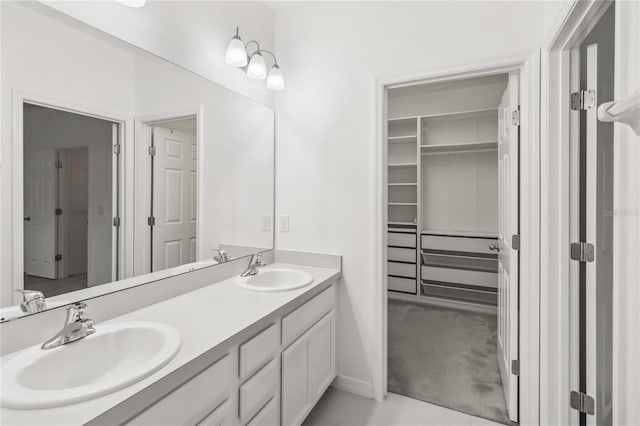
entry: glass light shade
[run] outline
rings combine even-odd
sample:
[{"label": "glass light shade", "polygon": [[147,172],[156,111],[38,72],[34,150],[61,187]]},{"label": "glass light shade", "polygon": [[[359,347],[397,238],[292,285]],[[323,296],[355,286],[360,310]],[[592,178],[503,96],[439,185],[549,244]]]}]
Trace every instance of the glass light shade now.
[{"label": "glass light shade", "polygon": [[248,65],[247,72],[247,76],[253,79],[265,79],[267,75],[266,70],[266,65],[263,56],[258,51],[252,55]]},{"label": "glass light shade", "polygon": [[239,36],[235,35],[231,40],[228,45],[225,57],[225,62],[229,65],[237,67],[243,67],[247,65],[247,56],[244,44],[243,43]]},{"label": "glass light shade", "polygon": [[275,90],[280,90],[284,89],[284,81],[282,72],[278,65],[274,65],[271,69],[268,75],[266,85],[268,89]]}]

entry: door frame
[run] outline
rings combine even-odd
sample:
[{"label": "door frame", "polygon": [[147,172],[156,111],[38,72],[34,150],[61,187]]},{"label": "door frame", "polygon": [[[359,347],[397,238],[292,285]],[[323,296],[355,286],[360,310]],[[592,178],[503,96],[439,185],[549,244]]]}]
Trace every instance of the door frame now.
[{"label": "door frame", "polygon": [[389,87],[397,87],[427,83],[434,83],[504,73],[515,70],[520,71],[522,92],[521,97],[521,127],[520,158],[529,160],[520,162],[520,195],[520,232],[522,243],[520,254],[520,396],[519,416],[521,424],[538,424],[539,414],[539,384],[540,380],[539,358],[540,285],[539,276],[540,240],[539,182],[540,172],[539,130],[540,74],[540,51],[535,50],[507,57],[490,59],[448,68],[382,78],[374,78],[373,85],[374,107],[373,118],[376,149],[372,160],[373,168],[373,206],[374,216],[372,232],[374,236],[371,256],[376,266],[374,271],[375,319],[374,331],[375,349],[372,356],[372,397],[381,402],[387,393],[387,309],[388,293],[386,279],[386,231],[385,226],[387,218],[386,203],[386,151],[387,145],[385,137],[386,107],[385,90]]},{"label": "door frame", "polygon": [[[13,257],[12,262],[13,289],[24,289],[24,234],[23,229],[24,199],[24,162],[24,104],[32,104],[108,121],[118,124],[118,137],[121,145],[120,176],[113,176],[115,182],[119,179],[120,207],[117,213],[119,217],[133,217],[133,179],[129,178],[133,171],[133,148],[129,142],[133,139],[133,118],[121,114],[103,111],[100,107],[92,105],[79,105],[73,102],[49,97],[44,95],[13,89],[12,110],[12,164],[13,207],[11,212],[13,225],[12,234]],[[121,226],[113,231],[114,239],[119,237],[120,245],[118,260],[121,278],[131,276],[133,262],[127,261],[128,254],[133,252],[133,224],[123,220]],[[13,304],[19,304],[23,298],[15,292],[13,298]]]},{"label": "door frame", "polygon": [[151,236],[149,227],[146,223],[149,213],[151,186],[150,174],[151,170],[149,151],[152,127],[163,122],[192,118],[196,118],[197,168],[197,197],[196,246],[196,258],[200,259],[204,250],[204,231],[200,221],[204,214],[203,205],[204,190],[202,185],[204,164],[203,152],[204,144],[204,106],[199,106],[195,108],[139,117],[135,118],[135,140],[140,142],[135,144],[136,165],[135,178],[138,183],[136,187],[135,206],[136,215],[134,221],[142,225],[135,229],[135,240],[144,242],[141,247],[137,247],[134,256],[134,267],[135,275],[149,273],[150,251],[148,242]]}]

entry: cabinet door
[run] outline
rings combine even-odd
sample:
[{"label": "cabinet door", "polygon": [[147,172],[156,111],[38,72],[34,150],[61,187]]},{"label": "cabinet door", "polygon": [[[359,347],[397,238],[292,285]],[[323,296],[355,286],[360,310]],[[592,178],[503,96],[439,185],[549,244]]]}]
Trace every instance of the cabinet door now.
[{"label": "cabinet door", "polygon": [[333,342],[332,336],[335,335],[334,328],[335,323],[333,314],[330,314],[317,324],[317,327],[309,338],[308,351],[309,402],[314,405],[331,383],[335,376],[335,346]]}]

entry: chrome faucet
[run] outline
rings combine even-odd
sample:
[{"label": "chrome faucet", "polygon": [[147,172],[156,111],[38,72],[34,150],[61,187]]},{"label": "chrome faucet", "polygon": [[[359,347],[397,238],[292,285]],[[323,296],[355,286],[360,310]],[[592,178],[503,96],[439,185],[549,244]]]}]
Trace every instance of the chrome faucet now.
[{"label": "chrome faucet", "polygon": [[42,292],[33,290],[28,290],[16,289],[15,291],[22,294],[23,299],[20,305],[21,310],[26,313],[34,313],[41,312],[47,309],[46,304],[45,298]]},{"label": "chrome faucet", "polygon": [[95,322],[90,319],[86,319],[87,305],[83,303],[77,303],[70,306],[66,309],[67,313],[64,326],[57,334],[43,343],[41,347],[42,350],[51,349],[84,338],[96,332],[94,326]]},{"label": "chrome faucet", "polygon": [[251,255],[247,269],[239,276],[244,277],[253,276],[258,273],[258,267],[265,266],[267,265],[262,261],[262,254],[254,254]]},{"label": "chrome faucet", "polygon": [[213,257],[216,262],[220,263],[224,263],[229,261],[228,253],[224,250],[218,249],[212,249],[213,252],[217,252],[218,254]]}]

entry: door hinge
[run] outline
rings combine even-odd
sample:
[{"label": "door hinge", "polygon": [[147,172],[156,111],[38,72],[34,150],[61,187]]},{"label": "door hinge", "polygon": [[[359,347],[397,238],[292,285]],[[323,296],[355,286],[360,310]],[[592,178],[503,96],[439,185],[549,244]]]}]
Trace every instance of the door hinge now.
[{"label": "door hinge", "polygon": [[511,373],[516,376],[520,376],[520,367],[519,360],[512,360],[511,365]]},{"label": "door hinge", "polygon": [[149,218],[148,216],[148,221],[147,221],[149,226],[155,226],[156,222],[156,218],[154,216],[150,216]]},{"label": "door hinge", "polygon": [[121,145],[119,144],[114,144],[113,147],[113,152],[115,155],[119,155],[121,152]]},{"label": "door hinge", "polygon": [[582,392],[572,391],[570,395],[570,407],[582,413],[585,413],[590,415],[594,415],[595,411],[595,403],[594,398]]},{"label": "door hinge", "polygon": [[150,145],[152,146],[149,146],[148,152],[150,156],[155,156],[156,154],[156,147],[154,145]]},{"label": "door hinge", "polygon": [[512,125],[515,126],[520,126],[520,108],[519,105],[517,110],[512,111]]},{"label": "door hinge", "polygon": [[58,169],[62,169],[63,166],[61,161],[56,161],[55,164],[55,168]]},{"label": "door hinge", "polygon": [[62,259],[62,255],[60,254],[56,254],[54,258],[56,262],[61,261]]},{"label": "door hinge", "polygon": [[116,227],[120,227],[121,223],[121,221],[120,217],[113,217],[113,226]]},{"label": "door hinge", "polygon": [[511,245],[512,249],[520,251],[520,236],[519,234],[515,234],[513,235],[512,236]]},{"label": "door hinge", "polygon": [[577,261],[582,262],[593,262],[595,257],[594,255],[595,251],[594,245],[589,243],[583,242],[578,242],[576,243],[572,243],[570,249],[570,258]]},{"label": "door hinge", "polygon": [[56,208],[55,211],[55,215],[58,216],[62,215],[63,212],[61,208]]},{"label": "door hinge", "polygon": [[596,95],[595,90],[582,90],[577,92],[571,93],[570,101],[570,105],[572,110],[585,110],[590,109],[595,107],[596,100],[595,99]]}]

